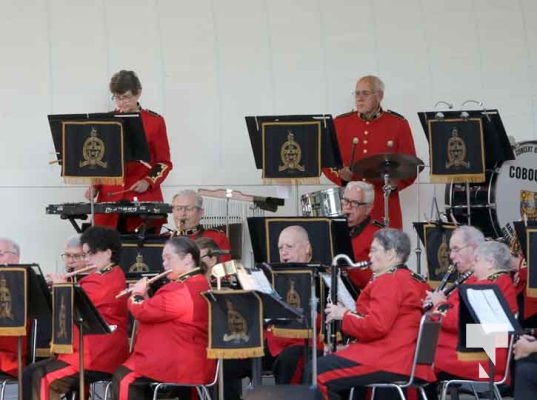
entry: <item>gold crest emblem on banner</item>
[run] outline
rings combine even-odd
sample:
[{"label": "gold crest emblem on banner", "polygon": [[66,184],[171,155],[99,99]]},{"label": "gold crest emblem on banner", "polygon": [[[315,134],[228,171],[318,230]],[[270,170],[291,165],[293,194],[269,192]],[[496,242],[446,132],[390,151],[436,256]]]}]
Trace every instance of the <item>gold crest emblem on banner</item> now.
[{"label": "gold crest emblem on banner", "polygon": [[436,275],[445,274],[449,267],[449,247],[446,238],[445,233],[442,237],[442,242],[439,247],[437,251],[437,262],[438,268],[435,272]]},{"label": "gold crest emblem on banner", "polygon": [[91,130],[90,135],[84,142],[82,150],[84,161],[81,161],[79,165],[81,167],[89,166],[90,168],[94,168],[97,166],[104,168],[107,168],[107,162],[102,161],[104,157],[106,150],[106,146],[103,140],[98,137],[98,132],[96,128],[92,126]]},{"label": "gold crest emblem on banner", "polygon": [[56,336],[58,338],[63,339],[67,338],[67,321],[66,310],[65,297],[62,293],[61,299],[60,312],[59,311],[58,322],[59,330]]},{"label": "gold crest emblem on banner", "polygon": [[458,128],[454,127],[451,133],[451,138],[449,138],[447,145],[447,155],[448,161],[446,164],[446,168],[459,167],[469,168],[470,164],[466,159],[467,152],[466,145],[465,141],[459,136]]},{"label": "gold crest emblem on banner", "polygon": [[305,171],[305,166],[300,164],[302,153],[301,147],[294,139],[294,134],[290,131],[288,131],[287,141],[282,144],[280,151],[280,156],[282,164],[278,168],[279,172],[287,170],[297,170],[302,172]]},{"label": "gold crest emblem on banner", "polygon": [[298,292],[295,287],[295,280],[293,279],[289,279],[289,288],[286,295],[286,302],[291,306],[297,308],[301,308],[301,300],[300,295]]},{"label": "gold crest emblem on banner", "polygon": [[524,190],[520,190],[520,207],[521,217],[525,217],[528,219],[537,219],[537,193],[532,191]]},{"label": "gold crest emblem on banner", "polygon": [[143,255],[140,252],[136,257],[135,263],[132,264],[129,268],[129,272],[147,272],[149,271],[149,267],[144,261]]},{"label": "gold crest emblem on banner", "polygon": [[228,299],[226,299],[227,314],[227,318],[228,332],[224,334],[223,339],[224,342],[234,341],[238,341],[242,340],[246,342],[249,340],[247,321],[235,308],[232,302]]},{"label": "gold crest emblem on banner", "polygon": [[9,319],[13,320],[14,316],[12,310],[12,299],[11,292],[8,285],[7,286],[7,281],[4,276],[0,276],[0,318],[5,319]]}]

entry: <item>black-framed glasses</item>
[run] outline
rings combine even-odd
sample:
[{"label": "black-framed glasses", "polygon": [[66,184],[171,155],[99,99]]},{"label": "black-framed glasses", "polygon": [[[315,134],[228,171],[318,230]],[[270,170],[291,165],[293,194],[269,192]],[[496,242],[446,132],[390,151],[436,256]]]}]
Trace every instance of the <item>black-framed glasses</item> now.
[{"label": "black-framed glasses", "polygon": [[79,260],[83,258],[85,256],[82,254],[63,253],[60,255],[63,261],[67,261],[69,259]]},{"label": "black-framed glasses", "polygon": [[361,206],[369,205],[369,203],[357,201],[358,200],[353,200],[343,197],[341,200],[341,205],[344,207],[349,206],[352,208],[357,208]]},{"label": "black-framed glasses", "polygon": [[111,96],[111,100],[119,102],[122,101],[127,101],[131,100],[135,98],[135,95],[133,94],[127,94],[119,95],[115,94]]},{"label": "black-framed glasses", "polygon": [[364,97],[368,97],[375,93],[376,93],[376,91],[364,90],[357,90],[352,92],[352,94],[356,97],[362,96]]},{"label": "black-framed glasses", "polygon": [[468,245],[467,245],[460,247],[450,247],[449,251],[453,253],[458,253],[468,247],[470,247],[469,243]]},{"label": "black-framed glasses", "polygon": [[200,208],[201,207],[195,206],[184,206],[176,205],[178,206],[173,206],[171,210],[179,212],[184,211],[191,212]]},{"label": "black-framed glasses", "polygon": [[11,254],[16,255],[16,252],[12,251],[8,251],[10,250],[6,251],[0,251],[0,257],[1,257],[7,254]]}]

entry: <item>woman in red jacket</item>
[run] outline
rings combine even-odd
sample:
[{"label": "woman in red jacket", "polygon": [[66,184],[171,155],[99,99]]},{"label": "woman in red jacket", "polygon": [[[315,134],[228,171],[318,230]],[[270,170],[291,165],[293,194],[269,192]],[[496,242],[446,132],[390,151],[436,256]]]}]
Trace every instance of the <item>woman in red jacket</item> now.
[{"label": "woman in red jacket", "polygon": [[[108,325],[116,325],[114,332],[109,334],[92,334],[84,335],[84,365],[85,379],[88,383],[108,378],[128,356],[128,338],[127,331],[128,317],[126,299],[115,299],[116,294],[125,288],[126,284],[125,276],[121,268],[116,264],[120,261],[121,241],[119,233],[109,228],[95,226],[87,229],[80,238],[84,257],[88,266],[93,266],[95,270],[80,280],[79,284]],[[72,354],[64,354],[30,365],[23,370],[23,399],[28,400],[47,400],[51,398],[58,398],[62,394],[77,388],[79,376],[79,331],[75,325],[73,335],[73,344],[74,350]],[[67,282],[62,275],[52,275],[53,282]]]},{"label": "woman in red jacket", "polygon": [[[358,340],[343,349],[319,359],[317,383],[323,399],[338,400],[352,387],[366,385],[371,383],[395,381],[407,378],[410,373],[422,312],[422,302],[428,287],[424,279],[407,268],[405,264],[410,252],[410,240],[403,231],[387,228],[376,231],[369,253],[373,277],[359,296],[356,305],[356,313],[340,305],[330,304],[326,307],[327,322],[340,319],[343,332]],[[434,375],[430,368],[424,366],[417,369],[416,376],[423,380],[434,381]]]},{"label": "woman in red jacket", "polygon": [[136,283],[128,303],[129,310],[138,322],[138,331],[133,352],[124,364],[118,368],[113,377],[113,391],[115,399],[124,400],[146,399],[147,385],[143,384],[151,381],[170,382],[178,382],[194,384],[208,384],[214,377],[216,365],[215,360],[207,360],[208,330],[208,306],[200,293],[210,289],[203,269],[199,267],[199,249],[191,239],[184,237],[173,237],[166,242],[162,255],[164,268],[171,271],[168,275],[170,282],[159,288],[153,297],[147,298],[148,285],[146,277]]}]

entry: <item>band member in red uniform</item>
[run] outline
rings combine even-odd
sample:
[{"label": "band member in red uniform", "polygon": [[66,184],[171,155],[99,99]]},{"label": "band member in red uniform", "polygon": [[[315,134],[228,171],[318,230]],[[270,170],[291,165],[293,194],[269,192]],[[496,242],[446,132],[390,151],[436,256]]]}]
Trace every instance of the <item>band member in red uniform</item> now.
[{"label": "band member in red uniform", "polygon": [[[128,316],[126,299],[115,299],[116,294],[125,288],[126,282],[122,269],[117,265],[120,259],[121,241],[119,233],[113,229],[95,226],[87,229],[80,238],[87,266],[93,266],[96,270],[80,280],[79,284],[108,325],[115,325],[116,329],[110,334],[95,335],[91,334],[84,335],[84,359],[85,379],[88,383],[108,378],[128,356],[128,337],[127,332]],[[79,331],[75,325],[73,335],[73,353],[57,355],[56,357],[30,365],[23,370],[23,399],[28,400],[44,400],[60,398],[60,395],[78,387],[79,371]],[[53,273],[50,277],[54,283],[66,282],[65,276]]]},{"label": "band member in red uniform", "polygon": [[[126,161],[124,181],[123,185],[98,185],[94,187],[98,202],[106,202],[133,201],[135,197],[142,202],[162,202],[163,198],[161,190],[161,185],[172,169],[169,146],[165,122],[163,117],[153,111],[142,109],[138,101],[142,93],[142,88],[140,80],[134,71],[121,70],[112,76],[109,86],[112,97],[116,104],[115,112],[124,113],[140,113],[150,154],[150,161]],[[144,221],[139,217],[119,218],[118,214],[95,214],[95,224],[117,228],[123,232],[134,232]],[[146,226],[148,232],[159,233],[161,225],[167,221],[165,220],[152,221],[152,226]],[[89,189],[86,193],[86,198],[89,199]]]},{"label": "band member in red uniform", "polygon": [[[173,212],[173,217],[176,227],[176,231],[172,232],[172,236],[186,236],[195,241],[197,239],[201,237],[207,237],[213,239],[221,250],[226,251],[230,251],[230,244],[228,239],[224,232],[214,229],[207,229],[202,226],[200,222],[204,214],[203,203],[203,197],[194,191],[186,189],[181,191],[173,196],[172,202]],[[231,256],[226,254],[221,257],[222,262],[231,260]]]},{"label": "band member in red uniform", "polygon": [[[18,373],[18,357],[17,346],[18,338],[15,336],[0,336],[0,374],[6,374],[12,377],[16,377]],[[0,238],[0,264],[20,264],[20,248],[18,244],[9,238]],[[26,361],[27,351],[27,342],[26,337],[23,337],[22,344],[23,344],[22,355],[22,359]]]},{"label": "band member in red uniform", "polygon": [[133,352],[124,364],[113,375],[113,391],[115,399],[124,400],[146,399],[147,386],[142,383],[153,381],[199,384],[210,383],[214,377],[216,365],[215,361],[207,359],[208,333],[208,305],[200,293],[210,289],[204,270],[200,267],[199,250],[193,241],[185,237],[173,237],[166,242],[162,253],[164,269],[171,271],[168,275],[169,282],[157,290],[153,297],[147,298],[148,285],[146,277],[135,284],[128,305],[129,310],[138,322],[138,331]]},{"label": "band member in red uniform", "polygon": [[[441,292],[430,293],[428,297],[434,305],[436,311],[443,314],[442,326],[435,358],[435,369],[439,380],[458,379],[464,379],[479,380],[479,362],[487,370],[488,364],[487,360],[460,360],[461,355],[457,353],[460,302],[459,291],[455,290],[448,298]],[[473,276],[464,282],[467,284],[475,285],[488,284],[493,284],[497,285],[505,298],[512,312],[516,313],[518,309],[515,289],[510,275],[511,267],[511,254],[509,248],[503,243],[488,241],[481,244],[475,251],[475,261],[472,268]],[[500,379],[504,375],[507,350],[506,348],[498,348],[496,352],[496,360],[494,374],[496,379]],[[451,247],[451,253],[461,251],[466,246],[456,247]]]},{"label": "band member in red uniform", "polygon": [[[372,240],[374,235],[381,227],[377,224],[373,223],[370,216],[375,197],[374,186],[368,183],[361,181],[351,181],[346,185],[341,202],[343,215],[346,217],[352,241],[355,262],[367,260]],[[348,276],[352,282],[358,289],[362,290],[369,281],[372,275],[371,269],[368,267],[362,269],[354,268],[347,271]]]},{"label": "band member in red uniform", "polygon": [[[363,178],[351,172],[351,167],[355,162],[367,157],[383,153],[397,153],[415,156],[416,154],[410,127],[406,119],[400,115],[390,110],[383,110],[381,104],[384,94],[384,84],[377,76],[364,76],[357,81],[354,93],[355,97],[355,110],[335,118],[336,133],[344,167],[339,170],[323,169],[325,176],[337,185],[342,186],[353,180],[359,180]],[[391,185],[396,187],[389,197],[389,217],[390,227],[402,229],[402,218],[398,192],[413,183],[414,178],[397,182],[393,181]],[[383,220],[384,214],[384,196],[383,184],[375,184],[375,201],[370,216],[375,220]]]},{"label": "band member in red uniform", "polygon": [[[410,374],[422,312],[422,302],[428,286],[422,277],[414,273],[405,266],[410,250],[410,239],[403,231],[386,228],[376,232],[370,250],[371,269],[373,270],[373,278],[358,298],[355,312],[335,304],[328,304],[325,310],[328,322],[332,320],[342,320],[342,331],[358,340],[347,347],[334,353],[318,359],[318,387],[324,399],[337,400],[344,398],[344,393],[352,387],[366,385],[372,383],[402,380]],[[419,378],[428,381],[434,381],[434,375],[430,367],[418,366],[416,374]]]}]

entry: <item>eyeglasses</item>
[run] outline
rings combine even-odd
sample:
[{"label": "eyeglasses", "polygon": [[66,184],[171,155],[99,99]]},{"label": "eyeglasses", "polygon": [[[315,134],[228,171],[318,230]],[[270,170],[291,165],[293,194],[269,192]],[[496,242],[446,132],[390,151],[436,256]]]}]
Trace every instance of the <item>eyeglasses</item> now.
[{"label": "eyeglasses", "polygon": [[369,205],[369,203],[357,201],[358,200],[352,200],[344,197],[344,198],[341,199],[341,205],[344,207],[349,206],[352,208],[357,208],[361,206],[368,205]]},{"label": "eyeglasses", "polygon": [[464,245],[466,246],[458,247],[454,247],[450,248],[450,252],[454,253],[458,253],[464,249],[470,246],[471,245]]},{"label": "eyeglasses", "polygon": [[79,260],[83,258],[84,256],[84,254],[76,254],[66,253],[62,253],[61,256],[61,258],[65,261],[69,259]]},{"label": "eyeglasses", "polygon": [[129,101],[135,98],[135,95],[131,94],[115,95],[115,94],[111,96],[111,100],[118,102],[125,101]]},{"label": "eyeglasses", "polygon": [[173,206],[171,210],[179,212],[184,211],[191,212],[200,208],[201,207],[195,206]]},{"label": "eyeglasses", "polygon": [[11,254],[16,255],[16,252],[12,251],[0,251],[0,257],[1,257],[7,254]]},{"label": "eyeglasses", "polygon": [[377,92],[375,91],[365,90],[359,91],[361,90],[356,90],[358,91],[353,91],[352,94],[356,97],[362,96],[364,97],[368,97]]}]

